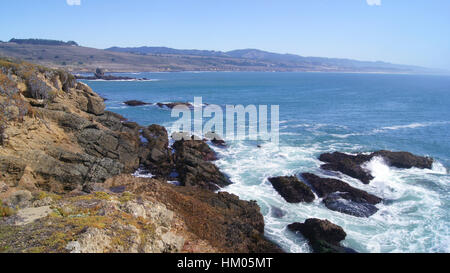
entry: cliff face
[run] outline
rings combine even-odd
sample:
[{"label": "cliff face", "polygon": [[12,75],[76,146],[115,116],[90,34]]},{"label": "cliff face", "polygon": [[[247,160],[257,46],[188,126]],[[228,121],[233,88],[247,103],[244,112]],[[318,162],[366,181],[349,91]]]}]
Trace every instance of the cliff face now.
[{"label": "cliff face", "polygon": [[[252,202],[242,201],[230,194],[212,192],[214,184],[224,186],[229,183],[207,154],[212,152],[205,143],[180,142],[173,146],[179,147],[178,153],[171,153],[165,128],[155,125],[145,128],[105,109],[104,101],[90,87],[77,81],[68,73],[26,63],[16,63],[0,59],[0,200],[0,251],[21,252],[35,251],[44,252],[254,252],[280,251],[277,247],[264,238],[264,222],[258,206]],[[141,165],[147,166],[155,175],[157,179],[140,179],[130,175]],[[180,171],[182,188],[167,184],[168,175],[175,169]],[[194,168],[183,168],[189,162],[195,162]]]}]

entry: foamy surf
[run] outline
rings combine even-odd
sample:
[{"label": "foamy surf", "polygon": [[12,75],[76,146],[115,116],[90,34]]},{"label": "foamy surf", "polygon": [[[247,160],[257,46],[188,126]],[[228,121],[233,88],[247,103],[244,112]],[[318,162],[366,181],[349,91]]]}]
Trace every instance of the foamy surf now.
[{"label": "foamy surf", "polygon": [[[329,149],[328,145],[316,143],[309,145],[272,147],[269,142],[258,148],[240,141],[230,144],[228,149],[217,149],[221,159],[216,163],[232,180],[233,184],[223,190],[237,195],[244,200],[256,200],[261,207],[265,219],[267,236],[279,244],[286,252],[303,253],[312,251],[303,238],[288,231],[286,226],[294,222],[302,222],[310,217],[327,219],[343,227],[349,235],[343,244],[360,252],[441,252],[448,251],[448,227],[444,225],[446,212],[439,193],[429,188],[430,184],[448,182],[447,170],[441,163],[435,162],[432,170],[412,169],[406,170],[389,167],[382,158],[377,157],[368,162],[364,167],[371,171],[375,179],[368,185],[342,174],[339,178],[353,186],[384,198],[384,203],[377,205],[379,211],[370,218],[359,218],[329,210],[317,199],[311,204],[287,204],[266,179],[273,176],[293,175],[303,172],[310,171],[331,177],[319,169],[321,163],[317,159],[317,155]],[[274,217],[272,208],[280,209],[286,213],[282,218]],[[348,146],[344,143],[334,143],[332,148],[338,150]],[[428,185],[419,181],[430,181]]]}]

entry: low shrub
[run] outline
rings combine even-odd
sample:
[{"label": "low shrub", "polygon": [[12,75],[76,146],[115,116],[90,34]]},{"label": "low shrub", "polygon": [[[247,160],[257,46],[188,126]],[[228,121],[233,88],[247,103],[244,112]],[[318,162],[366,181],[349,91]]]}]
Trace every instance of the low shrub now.
[{"label": "low shrub", "polygon": [[6,217],[7,217],[11,216],[15,214],[15,211],[13,209],[3,205],[3,204],[0,200],[0,216],[1,218]]}]

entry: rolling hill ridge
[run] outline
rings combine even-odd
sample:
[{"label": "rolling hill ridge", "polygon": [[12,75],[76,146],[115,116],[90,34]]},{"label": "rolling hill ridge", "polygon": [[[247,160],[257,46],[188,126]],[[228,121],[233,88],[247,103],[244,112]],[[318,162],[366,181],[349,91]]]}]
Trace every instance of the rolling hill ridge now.
[{"label": "rolling hill ridge", "polygon": [[183,50],[164,47],[142,47],[130,48],[113,47],[106,49],[99,49],[80,46],[74,41],[65,42],[59,41],[36,39],[12,39],[8,42],[0,42],[0,56],[15,59],[20,59],[54,68],[62,68],[71,72],[93,72],[97,68],[102,68],[109,72],[165,72],[188,71],[263,71],[290,72],[297,71],[320,72],[351,72],[374,73],[436,73],[436,70],[414,66],[393,64],[384,62],[373,62],[331,58],[315,57],[305,57],[297,55],[272,53],[256,49],[244,49],[225,52],[205,50]]}]

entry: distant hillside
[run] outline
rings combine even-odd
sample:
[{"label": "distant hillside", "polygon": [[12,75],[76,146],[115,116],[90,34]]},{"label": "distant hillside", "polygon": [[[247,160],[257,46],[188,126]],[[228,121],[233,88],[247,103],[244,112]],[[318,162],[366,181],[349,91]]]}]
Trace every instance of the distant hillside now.
[{"label": "distant hillside", "polygon": [[73,41],[69,41],[67,42],[55,40],[41,39],[16,39],[14,38],[9,41],[11,43],[21,44],[40,45],[58,46],[59,45],[78,46],[78,44],[77,43]]},{"label": "distant hillside", "polygon": [[0,44],[0,56],[20,59],[54,68],[61,68],[73,72],[93,72],[97,68],[102,68],[109,72],[184,71],[299,71],[328,72],[413,73],[436,73],[433,70],[419,67],[393,64],[382,62],[368,62],[345,59],[339,59],[312,57],[306,57],[290,54],[279,54],[253,49],[237,50],[226,52],[203,50],[182,50],[163,47],[150,47],[124,48],[114,47],[104,50],[80,46],[75,42],[71,41],[67,42],[38,39],[13,39],[8,42]]},{"label": "distant hillside", "polygon": [[113,47],[106,49],[107,51],[121,52],[139,54],[145,55],[152,54],[165,54],[182,55],[205,56],[224,57],[228,56],[222,52],[218,51],[202,50],[182,50],[164,47],[127,47],[123,48],[119,47]]},{"label": "distant hillside", "polygon": [[268,70],[273,70],[277,71],[281,70],[298,71],[338,71],[361,72],[396,72],[400,73],[405,72],[418,73],[427,71],[427,69],[415,66],[399,65],[382,62],[377,62],[359,61],[348,59],[327,58],[315,57],[304,57],[292,54],[281,54],[268,52],[256,49],[245,49],[226,52],[202,50],[182,50],[163,47],[141,47],[129,48],[112,47],[107,49],[107,51],[120,52],[144,55],[167,54],[219,57],[250,60],[268,63]]}]

